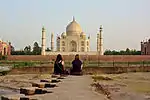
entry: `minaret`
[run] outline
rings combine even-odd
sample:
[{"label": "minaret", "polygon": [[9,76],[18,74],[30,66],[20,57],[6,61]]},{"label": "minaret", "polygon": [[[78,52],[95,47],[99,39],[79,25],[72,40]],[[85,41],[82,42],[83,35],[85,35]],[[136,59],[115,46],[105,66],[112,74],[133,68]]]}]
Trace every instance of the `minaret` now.
[{"label": "minaret", "polygon": [[99,33],[97,35],[97,52],[100,54],[98,55],[103,55],[103,42],[102,33],[103,31],[102,24],[99,29]]},{"label": "minaret", "polygon": [[54,49],[54,35],[55,34],[51,33],[51,50],[53,53]]},{"label": "minaret", "polygon": [[46,34],[44,26],[42,29],[42,48],[41,55],[45,55],[46,43]]},{"label": "minaret", "polygon": [[100,44],[99,42],[100,48],[100,52],[99,50],[101,56],[102,54],[103,56],[103,40],[102,36],[103,32],[102,34],[103,30],[103,28],[101,24],[100,28],[99,33],[100,31]]},{"label": "minaret", "polygon": [[100,41],[100,36],[99,38],[100,35],[98,31],[97,36],[97,52],[99,52],[99,47],[100,49],[99,45]]}]

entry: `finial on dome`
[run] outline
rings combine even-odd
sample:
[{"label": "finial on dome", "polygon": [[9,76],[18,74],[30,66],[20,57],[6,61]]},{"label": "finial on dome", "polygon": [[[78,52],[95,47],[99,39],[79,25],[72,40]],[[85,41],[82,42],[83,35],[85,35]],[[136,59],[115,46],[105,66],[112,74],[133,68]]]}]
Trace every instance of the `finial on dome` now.
[{"label": "finial on dome", "polygon": [[44,26],[43,25],[42,30],[45,30]]},{"label": "finial on dome", "polygon": [[75,21],[75,17],[73,15],[73,21]]},{"label": "finial on dome", "polygon": [[100,29],[103,29],[103,27],[104,26],[100,25]]}]

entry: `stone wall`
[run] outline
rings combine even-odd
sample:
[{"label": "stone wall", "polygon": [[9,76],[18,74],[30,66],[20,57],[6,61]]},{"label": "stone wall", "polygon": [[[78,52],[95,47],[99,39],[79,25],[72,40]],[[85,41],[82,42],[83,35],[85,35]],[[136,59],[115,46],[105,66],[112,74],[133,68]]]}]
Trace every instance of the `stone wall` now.
[{"label": "stone wall", "polygon": [[[110,74],[115,73],[113,74],[118,73],[134,72],[149,72],[150,70],[150,66],[139,67],[135,66],[137,67],[84,67],[83,69],[83,73],[86,74],[98,74],[105,73]],[[40,67],[32,67],[16,68],[12,69],[10,73],[8,74],[41,74],[45,73],[46,74],[52,74],[53,70],[53,67],[42,66]]]},{"label": "stone wall", "polygon": [[[142,61],[150,61],[150,55],[107,55],[99,56],[99,57],[96,55],[80,55],[81,60],[86,60],[84,59],[91,61],[98,61],[96,60],[103,61],[107,61],[122,62],[127,62]],[[56,59],[56,55],[48,55],[44,56],[40,55],[11,55],[13,56],[8,56],[8,58],[6,59],[13,61],[51,61]],[[64,60],[68,60],[72,61],[74,59],[74,55],[63,55]]]}]

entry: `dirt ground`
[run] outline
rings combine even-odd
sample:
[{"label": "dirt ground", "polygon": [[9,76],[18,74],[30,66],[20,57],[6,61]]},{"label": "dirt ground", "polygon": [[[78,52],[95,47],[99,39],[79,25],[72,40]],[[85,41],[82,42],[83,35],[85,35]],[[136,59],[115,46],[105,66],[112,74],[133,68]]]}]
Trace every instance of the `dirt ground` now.
[{"label": "dirt ground", "polygon": [[12,94],[19,93],[20,86],[21,87],[29,87],[33,86],[31,84],[31,82],[41,79],[51,78],[50,77],[50,75],[48,74],[24,74],[20,75],[12,75],[0,76],[0,96],[6,94]]},{"label": "dirt ground", "polygon": [[[96,82],[94,83],[99,83],[99,87],[102,87],[97,90],[97,91],[106,95],[108,94],[108,98],[111,100],[150,100],[150,75],[149,71],[148,73],[144,72],[146,73],[139,72],[141,73],[131,73],[115,74],[107,74],[99,75],[95,75],[96,77],[100,76],[101,77],[105,77],[106,79],[102,78],[104,79],[100,78],[95,80]],[[109,77],[110,79],[110,80],[108,79]],[[105,93],[106,92],[108,93]]]},{"label": "dirt ground", "polygon": [[[139,72],[141,73],[132,73],[114,74],[107,74],[95,75],[95,77],[101,76],[104,77],[108,77],[111,79],[99,79],[93,80],[93,83],[99,83],[100,87],[101,86],[103,87],[99,89],[103,89],[103,91],[99,90],[96,90],[98,93],[103,95],[107,97],[108,100],[150,100],[150,72],[145,73]],[[21,75],[12,75],[0,76],[0,95],[13,93],[17,93],[18,92],[20,87],[31,87],[31,82],[41,79],[50,78],[50,75],[48,74],[25,74]],[[89,86],[91,85],[84,81],[85,80],[92,80],[91,76],[81,76],[81,78],[71,77],[62,83],[63,88],[60,87],[60,90],[58,89],[60,91],[62,89],[64,88],[65,90],[68,94],[70,89],[67,90],[67,87],[63,87],[67,85],[64,84],[66,84],[71,87],[75,85],[74,82],[79,85],[79,89],[83,89],[81,87],[84,86],[83,90],[84,88],[86,91],[86,85]],[[68,81],[71,79],[73,81]],[[82,85],[80,86],[80,81]],[[55,90],[57,94],[57,89]],[[72,85],[69,84],[71,83]],[[95,100],[97,100],[96,98]],[[78,80],[79,79],[81,80]],[[84,92],[85,94],[85,91]],[[64,94],[65,96],[65,93]]]}]

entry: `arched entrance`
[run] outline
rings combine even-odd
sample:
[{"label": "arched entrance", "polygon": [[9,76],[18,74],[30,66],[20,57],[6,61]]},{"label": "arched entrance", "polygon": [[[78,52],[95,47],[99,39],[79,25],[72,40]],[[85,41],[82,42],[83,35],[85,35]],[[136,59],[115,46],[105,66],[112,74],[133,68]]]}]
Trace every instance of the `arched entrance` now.
[{"label": "arched entrance", "polygon": [[70,52],[77,52],[77,43],[75,41],[71,41],[70,44]]}]

